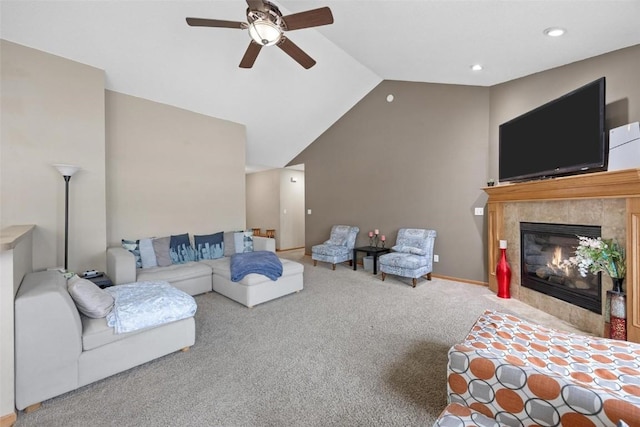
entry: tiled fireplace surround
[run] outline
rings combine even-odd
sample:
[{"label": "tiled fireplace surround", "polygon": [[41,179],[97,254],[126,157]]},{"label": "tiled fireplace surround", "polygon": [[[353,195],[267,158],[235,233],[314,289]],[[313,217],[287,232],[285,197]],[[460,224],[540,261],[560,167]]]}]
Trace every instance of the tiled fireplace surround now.
[{"label": "tiled fireplace surround", "polygon": [[[511,293],[513,297],[566,321],[581,329],[596,335],[601,335],[603,328],[603,320],[602,316],[574,305],[522,286],[520,278],[521,269],[520,260],[520,222],[533,222],[567,224],[600,225],[602,238],[615,238],[623,245],[625,241],[625,222],[626,203],[625,199],[589,199],[585,200],[553,201],[540,201],[507,203],[504,207],[505,224],[504,229],[504,238],[508,243],[507,255],[512,271]],[[602,295],[603,305],[606,298],[606,291],[612,288],[611,279],[606,275],[602,275]]]},{"label": "tiled fireplace surround", "polygon": [[[597,336],[603,336],[604,317],[593,312],[520,285],[520,222],[600,225],[602,238],[615,238],[632,253],[628,255],[628,276],[624,284],[628,297],[633,295],[631,287],[638,281],[638,266],[629,264],[638,258],[638,225],[637,211],[640,207],[640,170],[636,169],[625,172],[608,172],[536,182],[503,185],[484,188],[489,195],[488,210],[489,288],[497,292],[495,269],[499,253],[498,240],[508,240],[507,256],[512,272],[510,291],[512,297],[570,323],[580,329]],[[602,279],[603,314],[607,291],[612,288],[611,279],[604,273]],[[628,324],[633,323],[633,304],[627,304]]]}]

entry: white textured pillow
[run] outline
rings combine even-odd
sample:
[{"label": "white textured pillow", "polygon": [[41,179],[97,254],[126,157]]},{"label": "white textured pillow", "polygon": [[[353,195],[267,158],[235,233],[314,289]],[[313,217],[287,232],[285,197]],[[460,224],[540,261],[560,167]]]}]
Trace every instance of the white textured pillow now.
[{"label": "white textured pillow", "polygon": [[253,231],[241,231],[234,233],[234,243],[235,253],[254,252],[253,243]]},{"label": "white textured pillow", "polygon": [[114,300],[113,296],[99,287],[94,283],[76,275],[67,280],[67,285],[68,291],[80,312],[88,317],[95,318],[104,318],[112,309],[114,304]]}]

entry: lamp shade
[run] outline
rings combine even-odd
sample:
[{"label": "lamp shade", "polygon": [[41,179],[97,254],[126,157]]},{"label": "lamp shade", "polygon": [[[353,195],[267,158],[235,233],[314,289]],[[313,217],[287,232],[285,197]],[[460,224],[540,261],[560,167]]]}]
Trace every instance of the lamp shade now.
[{"label": "lamp shade", "polygon": [[52,165],[63,175],[61,176],[73,176],[77,171],[81,169],[79,166],[64,164],[56,164]]},{"label": "lamp shade", "polygon": [[276,44],[280,40],[282,33],[280,28],[272,22],[267,20],[256,20],[249,25],[249,34],[254,41],[259,44],[265,46],[270,46]]}]

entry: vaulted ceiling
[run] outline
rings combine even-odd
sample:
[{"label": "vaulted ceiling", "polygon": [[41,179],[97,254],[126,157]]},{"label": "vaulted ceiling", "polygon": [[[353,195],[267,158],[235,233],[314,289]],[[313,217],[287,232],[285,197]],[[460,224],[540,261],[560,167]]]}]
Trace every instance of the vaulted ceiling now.
[{"label": "vaulted ceiling", "polygon": [[[272,0],[285,15],[328,5],[333,12],[334,24],[286,32],[286,36],[318,62],[307,71],[277,47],[264,47],[251,70],[237,67],[250,41],[246,30],[187,26],[186,16],[246,22],[246,2],[242,0],[40,1],[0,1],[0,37],[105,70],[106,88],[246,125],[248,169],[282,167],[318,137],[382,80],[394,80],[484,86],[489,86],[640,43],[640,1],[634,0],[439,0]],[[566,29],[566,35],[555,39],[544,35],[544,29],[556,26]],[[470,65],[478,63],[485,68],[472,72]]]}]

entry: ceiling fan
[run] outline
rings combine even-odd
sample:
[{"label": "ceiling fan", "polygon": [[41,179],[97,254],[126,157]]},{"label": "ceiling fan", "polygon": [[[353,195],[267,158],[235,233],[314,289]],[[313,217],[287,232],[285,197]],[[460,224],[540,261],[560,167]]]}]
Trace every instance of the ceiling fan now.
[{"label": "ceiling fan", "polygon": [[251,38],[250,43],[239,65],[242,68],[251,68],[263,46],[277,46],[307,70],[315,65],[316,61],[285,36],[283,32],[325,25],[333,23],[333,17],[329,6],[283,16],[277,6],[266,0],[246,0],[248,5],[246,13],[248,22],[186,17],[187,25],[194,26],[247,29]]}]

